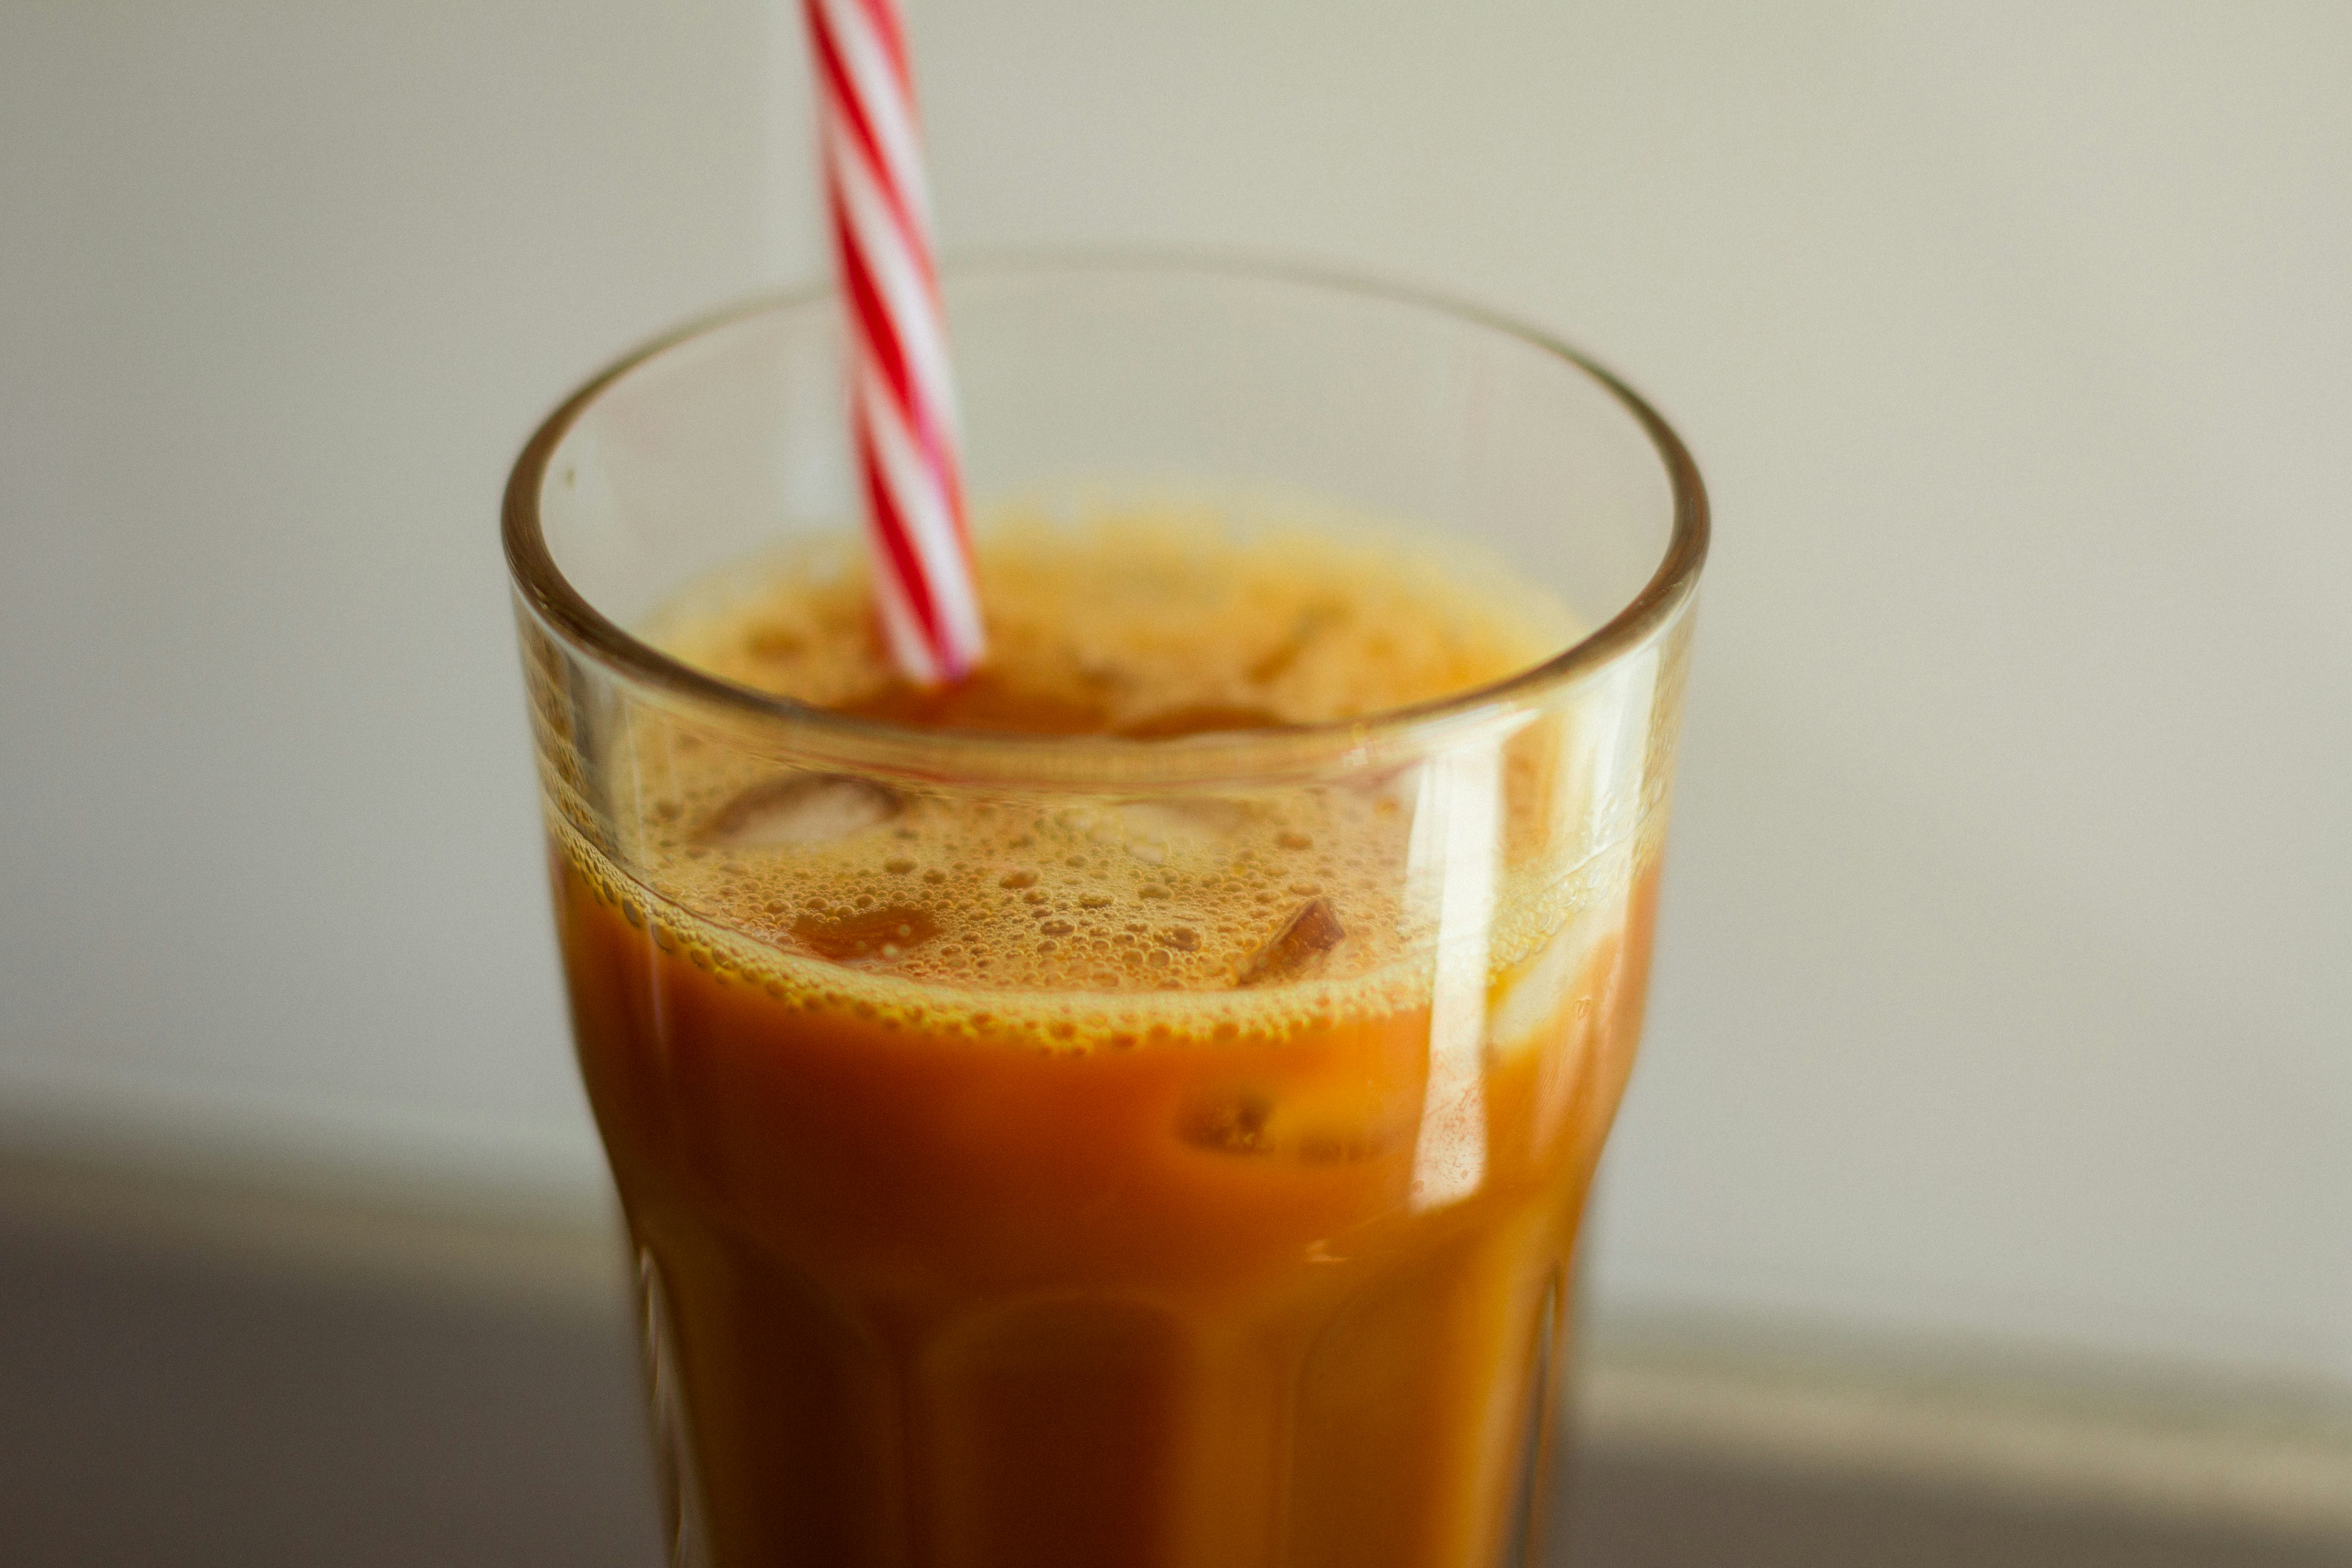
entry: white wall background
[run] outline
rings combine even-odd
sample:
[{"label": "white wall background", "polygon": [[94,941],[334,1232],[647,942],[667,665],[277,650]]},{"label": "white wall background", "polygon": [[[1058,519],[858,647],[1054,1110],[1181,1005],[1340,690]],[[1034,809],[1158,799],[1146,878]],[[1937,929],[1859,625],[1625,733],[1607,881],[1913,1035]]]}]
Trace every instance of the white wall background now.
[{"label": "white wall background", "polygon": [[[912,1],[942,230],[950,245],[1150,240],[1272,251],[1407,278],[1499,306],[1574,337],[1633,375],[1692,439],[1719,507],[1647,1053],[1611,1162],[1596,1270],[1603,1302],[2158,1355],[2352,1385],[2352,9],[2336,5],[1568,3]],[[688,313],[821,265],[797,22],[756,4],[0,1],[0,1129],[7,1139],[161,1139],[570,1199],[594,1194],[599,1166],[565,1054],[493,516],[506,460],[556,395],[614,350]]]}]

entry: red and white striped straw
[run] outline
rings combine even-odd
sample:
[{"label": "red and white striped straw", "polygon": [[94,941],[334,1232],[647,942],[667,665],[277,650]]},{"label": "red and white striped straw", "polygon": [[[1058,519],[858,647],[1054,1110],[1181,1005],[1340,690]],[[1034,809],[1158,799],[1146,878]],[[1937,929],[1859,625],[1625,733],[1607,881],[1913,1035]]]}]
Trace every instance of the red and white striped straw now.
[{"label": "red and white striped straw", "polygon": [[849,331],[852,418],[866,494],[878,617],[900,673],[925,686],[955,681],[977,664],[984,647],[961,484],[957,420],[944,323],[929,237],[929,217],[905,31],[898,0],[804,0],[817,85],[829,198]]}]

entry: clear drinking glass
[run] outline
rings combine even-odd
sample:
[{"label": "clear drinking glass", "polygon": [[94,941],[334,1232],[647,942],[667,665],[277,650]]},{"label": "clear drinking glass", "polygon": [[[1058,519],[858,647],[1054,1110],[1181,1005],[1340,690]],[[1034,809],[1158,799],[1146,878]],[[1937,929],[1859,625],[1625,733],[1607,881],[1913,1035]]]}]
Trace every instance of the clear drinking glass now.
[{"label": "clear drinking glass", "polygon": [[[1268,270],[1192,263],[1045,260],[950,269],[945,283],[976,517],[1002,500],[1069,520],[1139,501],[1212,508],[1231,525],[1376,530],[1503,563],[1576,620],[1555,657],[1492,685],[1358,721],[1144,741],[916,730],[818,711],[689,669],[633,634],[655,610],[730,563],[856,525],[838,308],[826,291],[789,297],[692,329],[631,357],[576,394],[532,439],[511,478],[505,515],[579,1057],[636,1251],[651,1388],[677,1562],[717,1566],[1452,1568],[1535,1560],[1572,1247],[1587,1188],[1639,1034],[1678,709],[1707,520],[1700,481],[1677,438],[1630,392],[1575,353],[1504,321],[1393,292]],[[1205,988],[1026,991],[898,979],[875,956],[931,918],[912,876],[865,946],[798,943],[749,929],[729,889],[797,847],[794,833],[674,855],[686,779],[748,779],[748,799],[822,798],[818,833],[866,833],[886,880],[896,843],[998,813],[1034,825],[1036,869],[950,866],[936,885],[1083,916],[1097,884],[1170,912],[1124,927],[1136,941],[1181,942],[1183,918],[1286,850],[1249,825],[1310,818],[1364,824],[1350,907],[1298,881],[1264,904],[1262,959]],[[1376,974],[1324,966],[1369,920],[1388,945]]]}]

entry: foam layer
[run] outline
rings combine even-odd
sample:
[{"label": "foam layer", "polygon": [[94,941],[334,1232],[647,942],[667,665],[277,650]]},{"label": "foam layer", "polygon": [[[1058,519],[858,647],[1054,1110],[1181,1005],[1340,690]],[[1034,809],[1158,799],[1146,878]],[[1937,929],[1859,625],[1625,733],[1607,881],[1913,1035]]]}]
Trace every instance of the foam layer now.
[{"label": "foam layer", "polygon": [[[1088,1033],[1183,997],[1255,1016],[1394,1007],[1426,995],[1436,916],[1431,842],[1414,843],[1413,819],[1438,811],[1424,770],[1329,786],[1151,800],[930,791],[823,775],[788,774],[646,716],[632,737],[616,811],[634,836],[623,852],[656,904],[677,906],[715,964],[804,992],[814,980],[913,1007],[921,992],[1065,1002],[1086,1013]],[[953,727],[1154,736],[1361,716],[1497,680],[1551,654],[1569,639],[1566,614],[1524,591],[1470,586],[1422,554],[1303,534],[1236,541],[1201,518],[1107,521],[1076,533],[1013,524],[984,535],[978,553],[992,655],[981,676],[944,701],[910,692],[891,674],[869,629],[863,565],[848,539],[709,582],[654,621],[647,634],[667,652],[741,684],[828,707]],[[1502,866],[1493,911],[1497,966],[1536,946],[1581,895],[1538,862]],[[582,864],[619,902],[635,897],[612,872]],[[1515,798],[1542,786],[1521,767],[1502,783]],[[1622,887],[1631,866],[1587,865]]]}]

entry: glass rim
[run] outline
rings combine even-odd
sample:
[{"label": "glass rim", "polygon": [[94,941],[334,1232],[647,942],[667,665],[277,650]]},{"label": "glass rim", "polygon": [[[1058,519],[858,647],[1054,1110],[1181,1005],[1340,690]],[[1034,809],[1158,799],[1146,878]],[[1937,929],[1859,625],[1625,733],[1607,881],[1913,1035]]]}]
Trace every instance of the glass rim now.
[{"label": "glass rim", "polygon": [[803,308],[836,297],[830,279],[766,294],[698,318],[637,346],[593,376],[541,422],[517,458],[503,496],[502,535],[510,578],[524,603],[562,639],[626,678],[697,707],[791,728],[795,752],[823,752],[830,763],[919,776],[1135,785],[1272,777],[1438,750],[1456,734],[1507,720],[1605,668],[1675,618],[1694,593],[1709,543],[1709,504],[1696,465],[1678,435],[1639,393],[1585,353],[1506,314],[1420,288],[1307,265],[1181,250],[1033,250],[949,255],[941,280],[1071,272],[1265,282],[1409,306],[1519,340],[1595,382],[1632,416],[1659,458],[1673,504],[1667,546],[1646,584],[1603,623],[1548,659],[1465,691],[1353,718],[1155,739],[922,728],[833,712],[723,679],[667,654],[606,617],[563,575],[547,544],[539,509],[550,462],[562,441],[615,382],[673,349],[751,318]]}]

